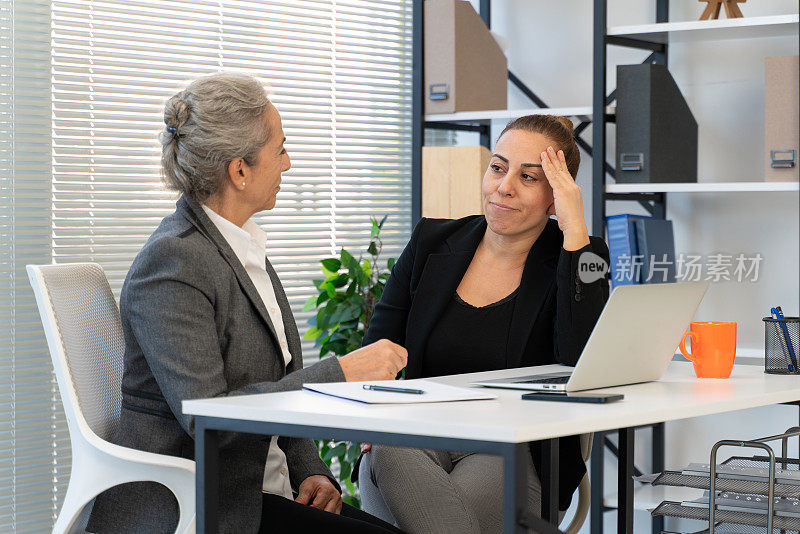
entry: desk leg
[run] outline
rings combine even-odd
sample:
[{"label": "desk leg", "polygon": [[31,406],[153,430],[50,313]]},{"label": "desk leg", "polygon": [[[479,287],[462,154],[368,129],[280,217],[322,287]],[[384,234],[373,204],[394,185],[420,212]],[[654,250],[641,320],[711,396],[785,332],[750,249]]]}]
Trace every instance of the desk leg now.
[{"label": "desk leg", "polygon": [[618,534],[629,534],[633,533],[633,486],[634,464],[634,441],[635,437],[634,428],[623,428],[618,430],[618,499],[617,522],[617,530]]},{"label": "desk leg", "polygon": [[197,534],[215,534],[218,530],[219,480],[219,464],[218,431],[206,428],[204,420],[198,416],[195,427],[195,457],[197,474],[196,479],[196,500]]},{"label": "desk leg", "polygon": [[541,492],[541,515],[544,520],[554,525],[558,526],[559,482],[559,438],[541,441],[544,472],[540,474]]},{"label": "desk leg", "polygon": [[519,522],[520,515],[525,508],[527,499],[526,471],[519,468],[525,465],[526,455],[530,454],[527,442],[519,444],[509,444],[503,446],[504,469],[503,486],[503,534],[525,534],[526,529]]},{"label": "desk leg", "polygon": [[603,534],[603,520],[605,508],[604,501],[604,471],[605,449],[605,432],[594,432],[591,456],[590,478],[591,490],[590,527],[591,534]]}]

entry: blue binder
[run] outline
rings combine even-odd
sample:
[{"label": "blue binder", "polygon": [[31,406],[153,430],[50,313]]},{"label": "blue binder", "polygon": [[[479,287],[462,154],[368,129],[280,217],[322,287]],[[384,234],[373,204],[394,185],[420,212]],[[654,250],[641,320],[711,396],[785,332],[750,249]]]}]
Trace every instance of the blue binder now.
[{"label": "blue binder", "polygon": [[612,288],[621,285],[629,285],[641,283],[640,269],[634,267],[634,258],[639,254],[633,221],[644,219],[650,219],[650,217],[628,214],[606,216],[606,225],[611,265],[610,266]]}]

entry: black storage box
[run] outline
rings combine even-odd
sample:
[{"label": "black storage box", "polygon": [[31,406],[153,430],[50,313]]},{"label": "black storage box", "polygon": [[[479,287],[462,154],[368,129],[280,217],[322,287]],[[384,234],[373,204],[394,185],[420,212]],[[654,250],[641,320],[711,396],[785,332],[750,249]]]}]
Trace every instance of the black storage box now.
[{"label": "black storage box", "polygon": [[616,110],[616,183],[660,183],[697,182],[697,151],[698,133],[697,124],[685,100],[666,66],[651,64],[621,65],[617,67]]}]

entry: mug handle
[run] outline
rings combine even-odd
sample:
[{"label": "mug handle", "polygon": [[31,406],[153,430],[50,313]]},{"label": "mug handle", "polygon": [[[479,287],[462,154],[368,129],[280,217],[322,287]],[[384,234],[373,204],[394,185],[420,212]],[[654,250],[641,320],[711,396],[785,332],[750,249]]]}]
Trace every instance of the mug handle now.
[{"label": "mug handle", "polygon": [[693,336],[697,339],[697,333],[690,331],[686,331],[683,336],[678,346],[680,351],[684,357],[693,362],[695,361],[695,358],[686,350],[685,345],[685,340],[687,336]]}]

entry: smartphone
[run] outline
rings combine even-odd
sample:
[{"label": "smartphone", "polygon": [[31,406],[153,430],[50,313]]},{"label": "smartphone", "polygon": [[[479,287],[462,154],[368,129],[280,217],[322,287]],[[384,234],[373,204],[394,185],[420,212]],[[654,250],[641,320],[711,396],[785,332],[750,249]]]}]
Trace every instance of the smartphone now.
[{"label": "smartphone", "polygon": [[618,401],[623,399],[624,395],[620,394],[584,393],[558,393],[532,392],[521,395],[523,400],[538,400],[562,402],[597,403],[603,404]]}]

